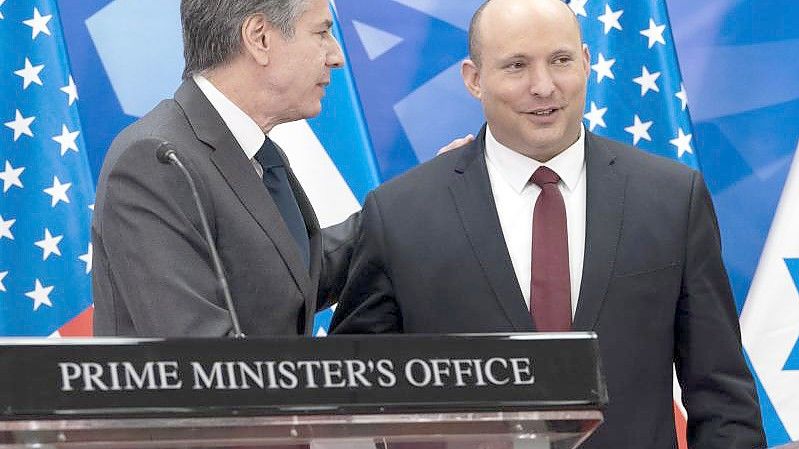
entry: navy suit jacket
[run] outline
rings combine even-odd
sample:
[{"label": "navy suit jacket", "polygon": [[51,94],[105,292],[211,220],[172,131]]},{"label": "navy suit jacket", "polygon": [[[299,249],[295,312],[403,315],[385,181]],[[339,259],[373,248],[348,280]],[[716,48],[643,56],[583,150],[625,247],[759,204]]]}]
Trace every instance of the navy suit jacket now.
[{"label": "navy suit jacket", "polygon": [[[682,165],[588,133],[586,140],[587,212],[584,270],[573,329],[597,332],[610,400],[604,423],[583,447],[609,449],[676,449],[672,399],[672,363],[676,367],[689,417],[688,438],[692,449],[749,449],[765,446],[755,386],[742,356],[737,316],[722,259],[718,227],[710,196],[700,174]],[[407,332],[412,333],[523,332],[535,330],[512,267],[496,211],[485,164],[483,131],[472,144],[438,157],[381,186],[368,196],[363,212],[361,233],[353,256],[350,274],[332,324],[335,333]]]}]

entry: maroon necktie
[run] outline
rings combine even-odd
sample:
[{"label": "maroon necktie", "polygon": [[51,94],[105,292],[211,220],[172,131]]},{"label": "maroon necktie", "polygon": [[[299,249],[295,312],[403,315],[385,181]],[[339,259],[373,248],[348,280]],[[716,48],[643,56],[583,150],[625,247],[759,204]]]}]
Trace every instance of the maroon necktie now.
[{"label": "maroon necktie", "polygon": [[530,180],[542,189],[535,204],[533,225],[531,296],[531,312],[537,331],[571,331],[571,300],[566,212],[563,198],[558,188],[559,176],[549,168],[540,166]]}]

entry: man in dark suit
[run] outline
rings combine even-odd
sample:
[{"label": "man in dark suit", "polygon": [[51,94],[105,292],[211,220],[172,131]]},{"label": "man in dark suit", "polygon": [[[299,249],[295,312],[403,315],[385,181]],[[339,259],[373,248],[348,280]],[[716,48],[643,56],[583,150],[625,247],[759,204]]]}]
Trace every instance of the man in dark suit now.
[{"label": "man in dark suit", "polygon": [[312,208],[280,149],[265,135],[277,124],[317,116],[331,69],[340,67],[344,59],[331,31],[332,19],[327,0],[230,0],[223,2],[183,0],[181,5],[186,63],[184,79],[173,100],[165,101],[117,137],[107,155],[99,181],[92,232],[94,255],[95,334],[130,336],[223,336],[231,333],[231,320],[218,285],[197,210],[186,181],[174,166],[159,163],[155,151],[164,142],[170,142],[195,180],[224,266],[245,335],[301,334],[311,332],[313,313],[337,282],[333,261],[339,241],[327,234],[325,243]]},{"label": "man in dark suit", "polygon": [[470,31],[470,56],[461,69],[467,89],[482,103],[488,123],[473,143],[439,157],[372,191],[363,209],[361,234],[352,259],[351,271],[332,324],[335,333],[470,333],[475,332],[596,331],[610,398],[603,425],[583,447],[609,449],[673,449],[676,445],[672,400],[672,366],[674,362],[688,413],[688,446],[694,449],[751,449],[765,446],[754,383],[742,356],[737,318],[721,256],[719,232],[710,197],[700,174],[681,165],[590,134],[581,125],[590,60],[573,13],[559,0],[490,0],[475,14]]}]

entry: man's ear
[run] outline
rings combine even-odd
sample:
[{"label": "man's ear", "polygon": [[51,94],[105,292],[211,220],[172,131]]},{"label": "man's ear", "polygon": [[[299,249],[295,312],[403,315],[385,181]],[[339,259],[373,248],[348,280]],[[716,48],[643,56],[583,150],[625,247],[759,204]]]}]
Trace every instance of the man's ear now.
[{"label": "man's ear", "polygon": [[482,91],[480,85],[480,77],[479,68],[475,62],[470,59],[466,59],[462,62],[461,69],[461,73],[464,84],[472,96],[481,101]]},{"label": "man's ear", "polygon": [[277,30],[268,22],[263,14],[253,14],[244,20],[241,30],[243,51],[251,57],[260,65],[264,66],[269,64],[271,52],[271,42]]},{"label": "man's ear", "polygon": [[587,79],[590,77],[591,71],[591,61],[590,50],[587,44],[582,44],[582,58],[584,67],[584,71]]}]

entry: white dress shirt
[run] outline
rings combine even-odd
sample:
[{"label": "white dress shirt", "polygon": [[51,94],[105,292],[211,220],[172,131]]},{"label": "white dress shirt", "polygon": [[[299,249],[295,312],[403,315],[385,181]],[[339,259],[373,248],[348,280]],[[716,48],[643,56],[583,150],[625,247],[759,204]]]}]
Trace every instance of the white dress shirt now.
[{"label": "white dress shirt", "polygon": [[263,169],[255,158],[256,154],[265,142],[266,136],[256,122],[230,100],[209,81],[201,75],[194,75],[193,79],[199,88],[217,111],[250,161],[259,177],[263,178]]},{"label": "white dress shirt", "polygon": [[534,205],[542,189],[529,181],[532,175],[542,164],[556,172],[561,179],[558,186],[565,203],[567,221],[572,317],[575,313],[580,290],[585,246],[586,210],[585,129],[575,143],[560,154],[543,164],[508,148],[498,142],[487,127],[485,143],[486,150],[485,155],[490,183],[501,227],[517,279],[526,304],[530,308],[532,252],[532,233]]}]

